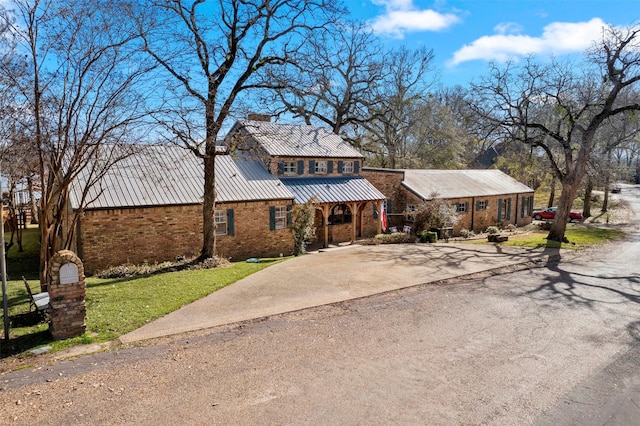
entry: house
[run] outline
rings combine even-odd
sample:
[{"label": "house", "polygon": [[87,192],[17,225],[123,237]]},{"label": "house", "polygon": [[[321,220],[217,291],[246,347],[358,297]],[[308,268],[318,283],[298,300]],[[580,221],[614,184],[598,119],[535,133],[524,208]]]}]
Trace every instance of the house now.
[{"label": "house", "polygon": [[455,207],[460,217],[453,230],[455,236],[463,229],[482,232],[489,226],[505,226],[510,224],[521,226],[531,223],[534,190],[497,169],[479,170],[405,170],[365,168],[363,174],[371,183],[387,196],[386,207],[389,225],[399,227],[411,224],[413,214],[422,202],[438,197],[446,200]]},{"label": "house", "polygon": [[[197,255],[202,246],[202,207],[203,169],[202,160],[182,148],[163,145],[142,145],[136,147],[136,153],[128,156],[111,168],[98,185],[92,187],[87,198],[92,201],[84,208],[77,226],[78,253],[89,273],[111,266],[127,263],[160,262],[183,256]],[[293,204],[294,195],[259,163],[251,159],[220,155],[216,156],[217,200],[215,214],[218,255],[235,259],[272,256],[290,253],[293,246],[289,229],[282,223],[273,221],[274,212],[286,214]],[[72,204],[78,209],[79,194],[72,192]]]},{"label": "house", "polygon": [[[339,137],[326,129],[311,126],[283,125],[262,121],[249,120],[235,124],[223,142],[228,146],[216,156],[216,254],[236,261],[252,257],[273,257],[292,254],[293,242],[290,226],[290,212],[294,203],[303,203],[313,198],[316,208],[316,244],[320,246],[348,242],[380,233],[380,223],[377,214],[385,197],[362,176],[362,156]],[[198,254],[202,246],[202,214],[203,162],[190,152],[176,146],[158,145],[138,145],[132,154],[119,161],[88,193],[86,207],[79,206],[81,184],[75,186],[71,193],[72,206],[83,211],[77,226],[77,250],[88,274],[112,266],[128,263],[159,262]],[[80,175],[79,182],[88,181],[91,177]]]},{"label": "house", "polygon": [[375,236],[381,230],[378,214],[384,195],[362,176],[363,156],[354,147],[326,128],[303,125],[271,123],[267,117],[253,115],[253,119],[237,122],[229,132],[224,142],[231,152],[241,152],[259,159],[267,168],[271,174],[278,177],[284,186],[294,194],[296,203],[304,203],[313,198],[316,208],[315,226],[316,230],[316,242],[323,247],[336,243],[354,241],[359,238]]}]

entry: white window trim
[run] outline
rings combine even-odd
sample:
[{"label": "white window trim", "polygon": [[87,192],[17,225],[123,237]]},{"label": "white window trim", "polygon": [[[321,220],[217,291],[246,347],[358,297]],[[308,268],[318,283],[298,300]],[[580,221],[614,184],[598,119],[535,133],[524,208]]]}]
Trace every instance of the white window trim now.
[{"label": "white window trim", "polygon": [[326,174],[327,172],[327,161],[323,160],[318,160],[320,161],[315,161],[315,173],[318,174]]},{"label": "white window trim", "polygon": [[354,173],[354,162],[352,161],[346,161],[344,162],[343,163],[343,167],[342,172],[347,174],[351,174]]},{"label": "white window trim", "polygon": [[292,175],[297,173],[297,165],[295,161],[287,161],[283,162],[283,174],[288,175]]},{"label": "white window trim", "polygon": [[275,206],[275,229],[285,229],[287,226],[287,207],[285,206]]},{"label": "white window trim", "polygon": [[228,216],[226,210],[214,210],[215,230],[215,236],[225,235],[229,234],[228,233]]},{"label": "white window trim", "polygon": [[417,206],[412,204],[408,204],[406,208],[407,214],[407,221],[413,222],[414,220],[415,222],[415,217],[417,210]]}]

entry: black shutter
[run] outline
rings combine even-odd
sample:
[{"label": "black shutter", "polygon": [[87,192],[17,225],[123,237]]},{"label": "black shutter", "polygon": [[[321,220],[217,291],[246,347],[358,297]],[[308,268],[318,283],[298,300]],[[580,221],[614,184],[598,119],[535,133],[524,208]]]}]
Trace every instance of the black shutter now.
[{"label": "black shutter", "polygon": [[360,162],[358,161],[354,161],[354,168],[353,166],[354,174],[360,173],[359,172],[360,166]]},{"label": "black shutter", "polygon": [[513,199],[509,198],[507,200],[507,208],[506,219],[509,220],[511,219],[511,206],[512,200]]},{"label": "black shutter", "polygon": [[331,160],[327,161],[327,173],[329,174],[333,173],[333,161],[329,161]]},{"label": "black shutter", "polygon": [[292,211],[293,205],[287,205],[287,226],[290,227],[292,226]]},{"label": "black shutter", "polygon": [[343,173],[344,163],[343,161],[338,161],[338,173],[341,174]]},{"label": "black shutter", "polygon": [[309,173],[311,174],[315,174],[315,160],[310,160],[309,163]]},{"label": "black shutter", "polygon": [[304,173],[304,160],[299,160],[297,164],[297,174],[299,175],[303,175]]},{"label": "black shutter", "polygon": [[269,209],[269,227],[271,231],[275,230],[275,206],[270,206]]},{"label": "black shutter", "polygon": [[280,175],[284,174],[284,162],[280,161],[279,161],[277,165],[277,173]]},{"label": "black shutter", "polygon": [[234,224],[234,210],[232,209],[228,209],[227,212],[227,221],[228,229],[227,234],[233,236],[234,234],[235,229]]}]

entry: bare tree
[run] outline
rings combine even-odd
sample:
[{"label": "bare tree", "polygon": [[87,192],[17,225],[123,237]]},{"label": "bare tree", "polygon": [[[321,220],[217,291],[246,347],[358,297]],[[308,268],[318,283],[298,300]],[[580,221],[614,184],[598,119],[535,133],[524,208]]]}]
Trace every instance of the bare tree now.
[{"label": "bare tree", "polygon": [[294,58],[284,67],[267,67],[262,84],[266,88],[264,100],[265,106],[275,115],[290,114],[295,118],[303,118],[306,124],[319,124],[327,126],[355,146],[360,145],[358,128],[371,119],[369,109],[374,101],[373,96],[382,80],[384,69],[381,54],[381,45],[368,26],[352,22],[337,22],[306,41],[299,51],[293,52]]},{"label": "bare tree", "polygon": [[268,65],[281,65],[291,62],[299,49],[329,22],[335,22],[340,11],[333,0],[218,0],[214,1],[158,0],[150,2],[144,13],[137,14],[139,33],[145,41],[145,50],[165,71],[159,78],[166,83],[156,102],[163,105],[162,114],[156,114],[157,121],[172,133],[174,142],[183,146],[202,158],[204,163],[203,211],[203,245],[200,258],[215,256],[215,163],[217,139],[242,94],[260,86],[255,78]]},{"label": "bare tree", "polygon": [[385,158],[385,164],[380,164],[394,169],[399,165],[403,166],[407,156],[406,148],[411,137],[411,131],[417,123],[417,116],[415,112],[428,96],[428,92],[434,81],[429,75],[433,59],[433,51],[425,48],[413,51],[402,48],[386,55],[385,62],[385,78],[375,94],[375,102],[368,108],[373,120],[363,125],[367,131],[367,136],[379,150],[380,157]]},{"label": "bare tree", "polygon": [[490,76],[471,88],[480,96],[479,111],[484,117],[490,117],[503,128],[507,137],[542,150],[550,160],[552,171],[562,185],[558,206],[558,212],[548,235],[548,240],[565,241],[565,230],[571,207],[587,169],[588,162],[593,152],[598,132],[606,119],[628,111],[640,109],[637,100],[624,95],[635,87],[640,79],[640,30],[636,27],[624,30],[609,27],[604,29],[601,41],[587,53],[588,62],[582,70],[572,64],[553,61],[548,65],[535,64],[531,57],[522,67],[514,67],[512,63],[503,68],[494,65]]},{"label": "bare tree", "polygon": [[[123,12],[131,6],[127,2],[100,0],[72,0],[61,2],[50,0],[17,0],[16,5],[19,21],[13,28],[29,64],[27,76],[18,78],[22,95],[18,100],[29,114],[22,117],[22,125],[34,130],[29,140],[38,156],[38,174],[42,177],[40,208],[41,257],[40,268],[41,287],[46,291],[49,259],[59,250],[73,248],[76,223],[92,186],[98,183],[108,168],[129,152],[117,145],[135,137],[135,128],[144,115],[143,100],[141,79],[150,70],[136,48],[137,27],[125,18]],[[78,210],[72,212],[70,201],[72,194],[77,198]],[[84,185],[71,190],[82,174]]]}]

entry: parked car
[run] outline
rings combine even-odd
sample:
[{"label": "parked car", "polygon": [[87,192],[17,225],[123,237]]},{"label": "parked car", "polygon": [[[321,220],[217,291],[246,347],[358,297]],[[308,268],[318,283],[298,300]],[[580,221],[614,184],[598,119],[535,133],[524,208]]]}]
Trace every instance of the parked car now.
[{"label": "parked car", "polygon": [[616,193],[616,194],[621,192],[621,188],[620,186],[616,186],[611,189],[611,193]]},{"label": "parked car", "polygon": [[[551,207],[547,209],[535,211],[532,213],[532,217],[536,220],[550,220],[554,219],[557,211],[557,207]],[[571,211],[569,217],[569,221],[578,220],[582,220],[582,213],[578,212]]]}]

